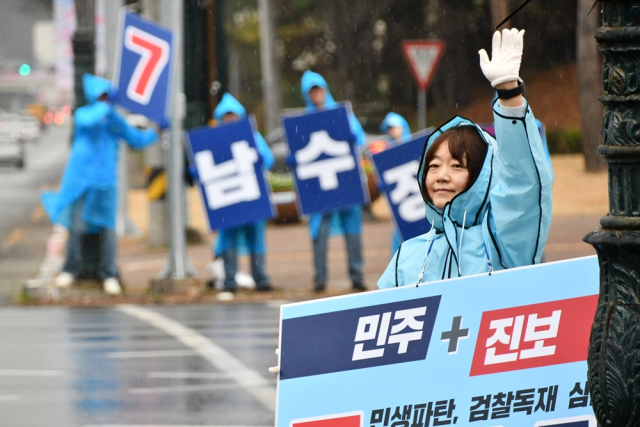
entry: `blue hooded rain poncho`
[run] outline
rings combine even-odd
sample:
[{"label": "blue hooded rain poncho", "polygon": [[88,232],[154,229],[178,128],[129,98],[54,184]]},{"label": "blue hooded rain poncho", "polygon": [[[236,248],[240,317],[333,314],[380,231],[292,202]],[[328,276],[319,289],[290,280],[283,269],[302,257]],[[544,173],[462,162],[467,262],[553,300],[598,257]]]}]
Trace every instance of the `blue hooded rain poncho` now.
[{"label": "blue hooded rain poncho", "polygon": [[[335,101],[325,80],[320,74],[307,70],[303,75],[301,81],[301,92],[307,110],[311,111],[315,111],[320,108],[315,106],[309,97],[309,91],[314,87],[319,87],[323,89],[325,93],[325,103],[324,108],[336,107],[338,103]],[[332,226],[336,226],[346,234],[355,235],[361,233],[361,206],[356,206],[342,210],[342,215],[332,215]],[[361,125],[355,116],[351,113],[348,114],[349,123],[357,145],[360,147],[365,144],[365,134]],[[312,239],[317,239],[324,214],[321,213],[309,214],[309,225]]]},{"label": "blue hooded rain poncho", "polygon": [[402,127],[403,131],[402,135],[402,139],[399,141],[392,141],[393,145],[403,142],[407,141],[411,134],[409,126],[406,120],[400,115],[394,112],[389,112],[382,121],[380,125],[380,133],[387,134],[388,127]]},{"label": "blue hooded rain poncho", "polygon": [[83,88],[88,105],[78,108],[74,115],[74,136],[68,161],[61,182],[59,191],[43,193],[41,199],[44,208],[52,222],[70,228],[72,208],[76,202],[84,198],[82,220],[92,228],[102,228],[115,229],[115,223],[117,196],[117,169],[120,139],[124,139],[132,148],[141,149],[155,142],[159,136],[154,129],[142,131],[128,124],[111,103],[98,101],[101,95],[111,93],[113,89],[111,84],[108,80],[88,74],[83,74]]},{"label": "blue hooded rain poncho", "polygon": [[377,284],[380,289],[470,275],[540,263],[548,234],[552,211],[551,175],[534,117],[527,103],[522,107],[523,117],[511,117],[504,115],[497,101],[493,107],[496,135],[496,140],[472,122],[458,116],[444,125],[428,138],[418,175],[424,200],[428,200],[424,180],[428,167],[425,163],[425,153],[441,133],[454,126],[474,126],[489,146],[482,170],[475,182],[469,189],[457,195],[441,210],[426,201],[426,218],[433,226],[430,232],[404,242],[394,256]]},{"label": "blue hooded rain poncho", "polygon": [[[239,244],[239,248],[240,252],[248,252],[259,254],[264,254],[266,250],[264,235],[264,231],[266,227],[266,221],[258,221],[250,225],[251,229],[248,233],[238,233],[237,229],[225,230],[221,230],[216,241],[214,252],[215,256],[221,256],[227,249],[229,245],[229,239],[235,238]],[[214,111],[213,117],[217,122],[221,122],[224,115],[228,113],[235,113],[241,120],[246,118],[246,110],[238,100],[229,93],[225,93],[220,102]],[[257,150],[262,161],[262,165],[265,170],[271,169],[274,164],[274,157],[267,143],[259,132],[255,131],[254,136]]]},{"label": "blue hooded rain poncho", "polygon": [[[380,132],[386,135],[389,127],[401,127],[403,130],[402,136],[400,140],[391,140],[389,147],[393,147],[409,140],[411,136],[410,128],[406,120],[400,115],[393,112],[389,112],[380,124]],[[397,250],[402,242],[402,238],[398,230],[394,227],[391,245],[391,254],[395,254]],[[387,136],[391,139],[390,135]]]}]

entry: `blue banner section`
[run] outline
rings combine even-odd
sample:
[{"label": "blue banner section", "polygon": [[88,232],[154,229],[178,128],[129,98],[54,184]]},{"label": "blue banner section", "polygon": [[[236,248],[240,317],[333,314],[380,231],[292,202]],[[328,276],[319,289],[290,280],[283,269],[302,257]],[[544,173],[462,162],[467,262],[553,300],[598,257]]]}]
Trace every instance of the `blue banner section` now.
[{"label": "blue banner section", "polygon": [[383,151],[372,156],[379,184],[387,199],[392,212],[394,221],[403,239],[407,240],[428,232],[430,226],[426,219],[425,206],[417,180],[417,175],[420,161],[427,139],[431,132],[414,135],[411,140]]},{"label": "blue banner section", "polygon": [[271,201],[271,197],[261,164],[261,159],[255,144],[253,118],[212,128],[202,127],[188,132],[185,139],[190,153],[190,162],[197,167],[199,183],[211,230],[232,228],[273,217],[275,212]]},{"label": "blue banner section", "polygon": [[170,115],[170,101],[173,60],[173,33],[168,29],[133,12],[123,11],[121,21],[119,45],[115,68],[114,84],[118,89],[117,103],[135,114],[141,114],[158,123],[165,121]]},{"label": "blue banner section", "polygon": [[283,125],[291,154],[296,164],[293,169],[298,197],[299,208],[303,214],[323,212],[368,203],[368,196],[363,183],[363,175],[360,152],[351,132],[345,105],[327,110],[283,118]]},{"label": "blue banner section", "polygon": [[282,354],[280,380],[344,371],[418,360],[423,360],[426,356],[440,300],[439,296],[412,300],[285,320],[282,325],[282,346],[288,350]]},{"label": "blue banner section", "polygon": [[[280,427],[305,426],[310,419],[319,427],[335,425],[338,418],[346,426],[387,427],[426,427],[447,425],[489,427],[596,427],[588,392],[586,361],[590,331],[598,300],[599,266],[595,256],[431,283],[286,305],[281,308],[280,374],[276,425]],[[394,335],[421,333],[423,337],[402,342]]]}]

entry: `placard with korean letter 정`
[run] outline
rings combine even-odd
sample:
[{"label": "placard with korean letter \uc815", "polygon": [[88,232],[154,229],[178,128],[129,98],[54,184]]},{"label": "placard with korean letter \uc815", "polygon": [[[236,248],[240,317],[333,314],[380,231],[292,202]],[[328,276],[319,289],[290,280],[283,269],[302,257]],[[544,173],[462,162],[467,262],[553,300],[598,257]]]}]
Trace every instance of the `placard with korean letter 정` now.
[{"label": "placard with korean letter \uc815", "polygon": [[207,127],[197,128],[186,133],[185,140],[189,151],[190,163],[196,166],[198,173],[198,181],[211,230],[233,228],[260,220],[272,218],[275,213],[269,186],[267,184],[254,138],[253,116],[250,117],[231,124],[224,124],[214,128]]},{"label": "placard with korean letter \uc815", "polygon": [[295,159],[296,164],[293,169],[298,197],[298,207],[303,214],[329,211],[367,203],[369,199],[363,183],[364,179],[360,152],[355,141],[352,141],[352,135],[347,114],[349,103],[333,108],[300,115],[290,115],[282,118],[283,126],[291,154]]},{"label": "placard with korean letter \uc815", "polygon": [[448,425],[488,427],[596,427],[588,393],[586,361],[590,329],[597,303],[599,283],[599,269],[596,257],[588,257],[449,280],[281,306],[280,370],[276,423],[278,427],[327,425],[325,421],[335,419],[346,424],[379,427],[424,427]]},{"label": "placard with korean letter \uc815", "polygon": [[119,33],[119,42],[114,69],[114,86],[118,88],[117,97],[117,103],[131,112],[143,115],[159,124],[163,123],[170,115],[171,104],[170,99],[173,74],[173,34],[171,30],[124,8],[121,13]]},{"label": "placard with korean letter \uc815", "polygon": [[403,239],[407,240],[428,232],[431,226],[427,221],[424,201],[418,184],[417,177],[421,157],[428,137],[432,131],[413,134],[410,140],[371,156],[375,165],[376,175],[391,209],[393,219]]}]

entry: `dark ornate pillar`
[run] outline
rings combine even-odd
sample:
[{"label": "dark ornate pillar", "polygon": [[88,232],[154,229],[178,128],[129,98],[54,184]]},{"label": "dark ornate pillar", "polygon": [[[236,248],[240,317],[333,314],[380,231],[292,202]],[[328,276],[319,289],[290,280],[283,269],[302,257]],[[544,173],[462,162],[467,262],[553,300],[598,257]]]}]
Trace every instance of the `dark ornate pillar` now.
[{"label": "dark ornate pillar", "polygon": [[588,374],[591,402],[600,426],[623,427],[640,427],[640,39],[640,0],[602,0],[603,26],[597,30],[595,35],[604,58],[602,81],[603,96],[599,99],[605,106],[602,128],[603,143],[598,150],[608,164],[609,186],[609,213],[600,220],[601,227],[585,236],[584,240],[596,248],[600,265],[600,296],[591,334],[588,359]]}]

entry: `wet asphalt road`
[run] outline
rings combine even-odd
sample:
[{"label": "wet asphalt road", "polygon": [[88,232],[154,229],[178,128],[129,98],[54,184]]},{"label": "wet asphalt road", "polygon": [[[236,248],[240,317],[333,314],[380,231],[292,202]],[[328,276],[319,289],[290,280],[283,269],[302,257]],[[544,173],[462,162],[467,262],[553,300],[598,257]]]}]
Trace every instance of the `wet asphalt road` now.
[{"label": "wet asphalt road", "polygon": [[194,306],[124,306],[104,308],[35,307],[31,308],[0,308],[0,425],[18,427],[127,426],[273,426],[275,417],[276,377],[266,370],[276,364],[275,349],[278,343],[279,304],[265,304]]}]

